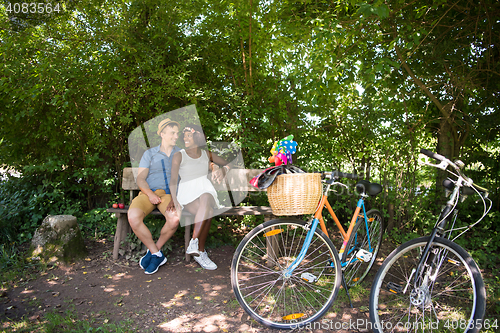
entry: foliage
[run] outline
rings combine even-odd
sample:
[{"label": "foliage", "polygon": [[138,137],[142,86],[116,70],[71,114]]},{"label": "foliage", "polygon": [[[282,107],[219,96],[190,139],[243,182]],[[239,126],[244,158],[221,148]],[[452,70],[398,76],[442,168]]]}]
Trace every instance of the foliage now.
[{"label": "foliage", "polygon": [[21,178],[13,178],[0,184],[0,217],[2,225],[8,225],[8,231],[4,231],[2,241],[17,241],[22,242],[30,240],[35,230],[40,224],[44,217],[48,215],[59,215],[66,214],[70,215],[81,210],[82,206],[82,200],[77,193],[71,192],[69,188],[64,186],[59,182],[52,182],[46,177],[39,175],[31,174],[33,175],[26,175]]},{"label": "foliage", "polygon": [[[499,228],[493,223],[500,209],[498,81],[499,1],[485,0],[479,5],[471,0],[393,1],[252,1],[159,1],[91,1],[67,2],[62,13],[44,16],[13,15],[0,4],[0,122],[0,161],[22,172],[21,180],[12,179],[0,185],[0,235],[2,242],[26,241],[46,214],[75,213],[83,223],[84,233],[98,235],[111,232],[113,222],[101,208],[123,196],[120,184],[122,168],[128,163],[127,138],[131,131],[153,117],[195,103],[209,141],[235,142],[242,147],[246,168],[266,168],[272,142],[292,133],[300,146],[293,162],[307,170],[338,170],[354,172],[383,185],[384,191],[369,204],[381,210],[389,223],[391,235],[399,241],[427,233],[443,198],[442,174],[418,166],[419,147],[437,151],[451,158],[462,157],[474,182],[489,188],[494,205],[490,217],[464,237],[478,258],[483,257],[486,266],[493,266],[488,250],[494,251]],[[222,235],[209,241],[215,244],[234,242],[233,230],[260,223],[259,218],[214,219],[212,234]],[[340,196],[334,203],[342,219],[348,219],[355,196]],[[460,212],[464,223],[478,215],[477,206],[470,203]],[[249,196],[244,204],[267,204],[262,196]]]},{"label": "foliage", "polygon": [[8,287],[12,282],[26,279],[26,280],[44,270],[44,265],[37,261],[33,261],[27,257],[23,250],[21,249],[13,243],[9,244],[0,244],[0,275],[2,283],[1,282],[0,288],[4,289]]},{"label": "foliage", "polygon": [[79,212],[75,215],[78,220],[78,224],[85,238],[89,238],[94,237],[95,239],[99,239],[107,237],[114,234],[116,227],[116,217],[106,211],[106,208],[95,208],[95,209],[88,211],[84,213]]},{"label": "foliage", "polygon": [[[48,174],[39,170],[45,171],[44,167],[37,168],[31,167],[26,169],[22,177],[11,177],[0,183],[0,225],[2,226],[0,234],[0,243],[23,242],[30,240],[35,231],[47,215],[73,215],[77,217],[84,235],[99,236],[113,234],[116,222],[109,213],[105,213],[105,208],[98,208],[88,211],[84,210],[87,206],[87,195],[84,184],[79,183],[81,173],[72,174],[74,178],[67,178],[68,172],[54,170]],[[103,186],[102,192],[108,191],[108,196],[111,188]]]}]

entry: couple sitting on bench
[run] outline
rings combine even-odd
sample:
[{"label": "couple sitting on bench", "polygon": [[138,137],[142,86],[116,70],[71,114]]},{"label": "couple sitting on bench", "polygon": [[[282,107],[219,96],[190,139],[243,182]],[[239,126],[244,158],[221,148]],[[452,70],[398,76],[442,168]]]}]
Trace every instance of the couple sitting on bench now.
[{"label": "couple sitting on bench", "polygon": [[[220,182],[223,178],[222,169],[217,167],[221,164],[227,173],[230,167],[227,161],[217,155],[201,148],[207,144],[201,128],[194,125],[186,126],[182,131],[182,137],[186,148],[181,150],[176,144],[179,135],[180,127],[179,123],[168,118],[160,122],[157,133],[161,138],[161,144],[146,151],[141,158],[136,182],[141,192],[132,202],[128,211],[128,220],[132,230],[148,249],[146,255],[142,257],[139,263],[144,270],[146,274],[153,274],[168,261],[160,249],[175,232],[179,224],[182,209],[184,208],[194,215],[194,227],[193,234],[186,253],[196,256],[194,258],[204,269],[215,270],[218,266],[209,259],[205,249],[205,242],[209,232],[214,208],[219,206],[216,192],[208,177],[209,170],[215,171],[211,174],[213,180]],[[156,208],[165,216],[166,221],[161,231],[159,238],[155,244],[150,231],[143,221],[146,216]]]}]

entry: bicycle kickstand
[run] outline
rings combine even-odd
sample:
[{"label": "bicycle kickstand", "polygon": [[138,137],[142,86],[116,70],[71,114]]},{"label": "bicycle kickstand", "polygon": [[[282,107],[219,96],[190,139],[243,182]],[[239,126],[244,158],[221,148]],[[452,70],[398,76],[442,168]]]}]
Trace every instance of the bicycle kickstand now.
[{"label": "bicycle kickstand", "polygon": [[348,297],[351,308],[353,308],[352,302],[350,296],[346,281],[345,280],[344,274],[342,272],[342,284],[346,292],[347,296]]}]

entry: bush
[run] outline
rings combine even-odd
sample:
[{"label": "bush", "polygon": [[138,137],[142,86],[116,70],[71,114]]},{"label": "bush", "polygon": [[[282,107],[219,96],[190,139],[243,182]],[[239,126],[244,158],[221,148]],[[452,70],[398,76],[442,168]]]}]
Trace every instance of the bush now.
[{"label": "bush", "polygon": [[80,200],[76,200],[67,194],[58,183],[52,183],[42,177],[34,175],[28,175],[21,178],[12,177],[7,180],[0,183],[0,225],[5,226],[9,226],[6,231],[0,234],[2,243],[13,241],[22,243],[31,239],[34,232],[46,215],[65,214],[71,215],[80,210],[81,206]]},{"label": "bush", "polygon": [[98,239],[103,237],[107,237],[115,233],[117,223],[116,218],[113,214],[106,212],[106,208],[96,208],[91,210],[84,213],[79,212],[74,215],[78,218],[78,223],[83,234],[84,238],[94,237]]},{"label": "bush", "polygon": [[[0,182],[0,244],[15,242],[21,243],[31,240],[33,233],[47,215],[73,215],[85,222],[87,227],[95,231],[97,226],[105,232],[109,232],[111,214],[104,213],[104,209],[92,210],[90,206],[94,205],[99,201],[106,203],[111,198],[118,196],[112,192],[114,179],[105,180],[106,173],[105,169],[98,170],[102,173],[97,179],[95,170],[90,174],[84,171],[73,172],[60,167],[50,167],[46,165],[41,167],[26,167],[21,178],[11,176]],[[94,177],[95,183],[91,189],[85,177]],[[90,209],[89,213],[82,212]],[[105,196],[108,200],[102,200]],[[91,191],[97,188],[96,192]]]}]

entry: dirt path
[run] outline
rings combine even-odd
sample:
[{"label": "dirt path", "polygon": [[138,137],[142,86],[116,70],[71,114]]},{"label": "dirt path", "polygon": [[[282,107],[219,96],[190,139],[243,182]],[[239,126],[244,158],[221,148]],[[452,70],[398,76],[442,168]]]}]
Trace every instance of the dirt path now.
[{"label": "dirt path", "polygon": [[[268,333],[280,331],[267,328],[250,319],[238,304],[231,290],[230,275],[230,264],[235,248],[228,246],[209,250],[210,258],[220,267],[214,271],[202,270],[194,260],[189,263],[184,261],[184,252],[180,242],[175,244],[175,250],[167,255],[169,261],[154,275],[145,275],[137,263],[123,259],[111,260],[112,242],[108,241],[88,242],[89,255],[86,259],[68,266],[57,266],[32,281],[20,281],[16,287],[8,291],[0,299],[0,318],[4,325],[11,320],[15,321],[24,316],[34,320],[42,318],[45,313],[51,311],[65,312],[66,308],[73,308],[79,320],[88,320],[92,318],[97,322],[118,322],[129,320],[131,327],[140,332],[255,332]],[[341,289],[337,301],[313,332],[367,332],[369,296],[369,290],[359,291],[353,300],[354,308],[350,308],[345,292]],[[373,277],[372,272],[367,281],[368,287]],[[302,332],[313,331],[304,328]]]}]

